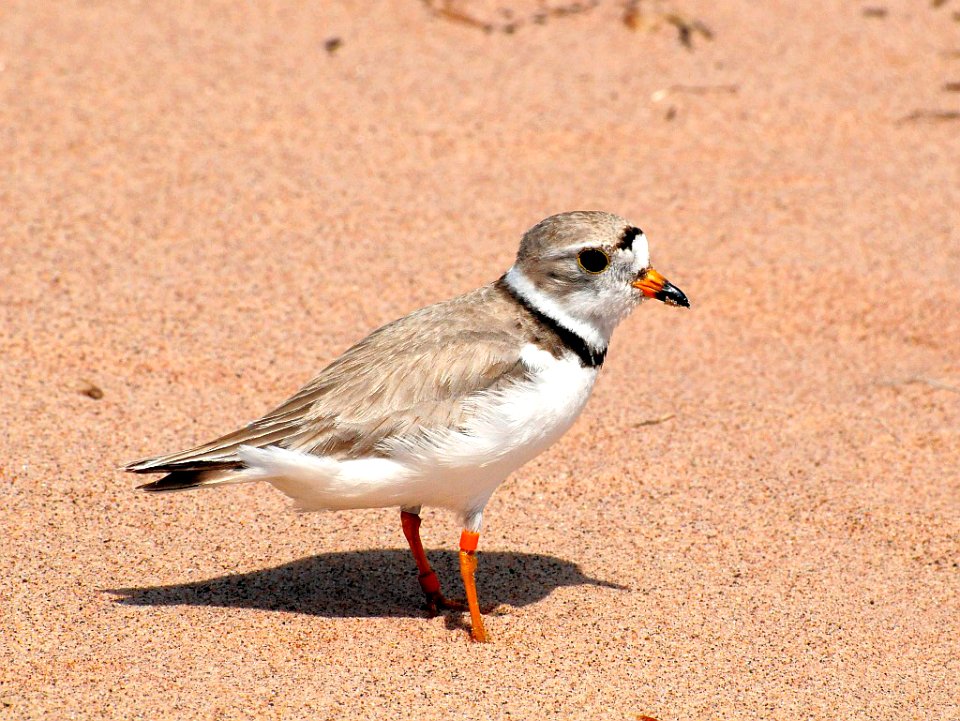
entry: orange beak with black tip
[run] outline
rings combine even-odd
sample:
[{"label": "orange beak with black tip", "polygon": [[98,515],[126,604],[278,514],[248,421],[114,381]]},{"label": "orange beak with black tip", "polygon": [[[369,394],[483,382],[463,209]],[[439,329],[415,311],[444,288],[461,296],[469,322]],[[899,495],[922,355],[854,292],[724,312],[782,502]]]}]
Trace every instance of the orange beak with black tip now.
[{"label": "orange beak with black tip", "polygon": [[657,299],[668,305],[690,307],[689,301],[683,292],[667,280],[657,271],[652,268],[647,268],[639,274],[638,278],[632,283],[633,287],[639,289],[645,297]]}]

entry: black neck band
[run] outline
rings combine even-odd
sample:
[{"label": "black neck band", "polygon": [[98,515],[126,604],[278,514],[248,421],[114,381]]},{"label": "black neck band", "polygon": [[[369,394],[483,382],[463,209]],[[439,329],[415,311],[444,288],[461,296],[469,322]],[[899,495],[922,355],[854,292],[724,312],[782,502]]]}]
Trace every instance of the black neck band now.
[{"label": "black neck band", "polygon": [[500,280],[501,286],[528,312],[542,325],[554,332],[564,345],[578,356],[582,365],[586,367],[597,368],[601,367],[604,361],[607,349],[595,350],[579,335],[563,326],[553,318],[547,315],[535,307],[525,298],[512,288],[504,276]]}]

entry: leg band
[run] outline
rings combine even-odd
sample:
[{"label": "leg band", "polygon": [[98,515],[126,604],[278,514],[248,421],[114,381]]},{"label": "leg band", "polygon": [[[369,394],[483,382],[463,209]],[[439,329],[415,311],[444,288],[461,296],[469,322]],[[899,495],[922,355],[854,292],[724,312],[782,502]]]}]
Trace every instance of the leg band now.
[{"label": "leg band", "polygon": [[470,553],[475,552],[478,546],[479,540],[479,533],[463,530],[460,540],[460,550]]}]

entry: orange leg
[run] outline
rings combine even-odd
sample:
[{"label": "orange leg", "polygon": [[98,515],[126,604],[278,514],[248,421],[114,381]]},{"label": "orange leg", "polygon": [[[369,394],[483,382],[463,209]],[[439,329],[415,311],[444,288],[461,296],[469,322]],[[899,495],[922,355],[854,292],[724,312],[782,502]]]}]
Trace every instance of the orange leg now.
[{"label": "orange leg", "polygon": [[426,556],[420,537],[419,530],[421,523],[420,515],[405,511],[401,511],[401,521],[404,534],[406,538],[419,571],[418,580],[426,598],[427,611],[435,615],[439,609],[451,606],[442,595],[438,578],[432,569]]},{"label": "orange leg", "polygon": [[459,556],[461,573],[466,593],[472,624],[472,631],[471,635],[474,641],[481,642],[487,642],[489,638],[485,630],[480,610],[475,581],[475,573],[477,565],[476,551],[479,539],[479,533],[463,530],[460,542],[460,551]]}]

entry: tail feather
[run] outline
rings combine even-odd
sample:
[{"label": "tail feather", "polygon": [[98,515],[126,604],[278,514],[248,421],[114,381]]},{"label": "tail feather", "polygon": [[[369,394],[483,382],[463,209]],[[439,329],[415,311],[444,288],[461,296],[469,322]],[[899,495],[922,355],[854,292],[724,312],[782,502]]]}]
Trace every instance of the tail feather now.
[{"label": "tail feather", "polygon": [[123,467],[125,471],[139,474],[150,473],[171,473],[191,471],[199,472],[238,469],[243,465],[235,459],[211,460],[200,459],[169,463],[165,462],[161,459],[149,459],[142,461],[138,461]]},{"label": "tail feather", "polygon": [[235,472],[242,467],[235,463],[232,469],[204,470],[176,470],[155,481],[138,486],[137,488],[149,492],[162,492],[186,490],[202,486],[229,482],[232,478],[236,478],[238,474]]},{"label": "tail feather", "polygon": [[240,467],[237,452],[241,445],[265,446],[290,438],[293,433],[289,423],[263,426],[258,423],[253,423],[244,428],[202,445],[178,452],[138,460],[124,466],[125,471],[137,473],[147,473],[170,472],[193,470],[197,471],[227,469]]}]

